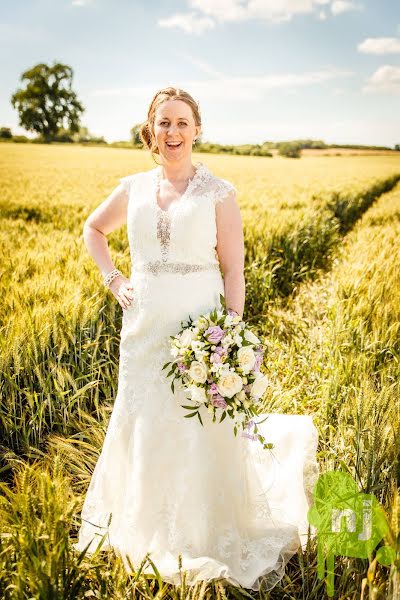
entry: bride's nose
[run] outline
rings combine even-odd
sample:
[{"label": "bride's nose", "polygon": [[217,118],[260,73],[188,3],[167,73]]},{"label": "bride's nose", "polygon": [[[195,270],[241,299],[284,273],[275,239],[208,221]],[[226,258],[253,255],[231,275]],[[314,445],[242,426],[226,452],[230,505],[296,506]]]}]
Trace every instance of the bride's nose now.
[{"label": "bride's nose", "polygon": [[167,134],[170,136],[174,134],[177,130],[177,126],[171,123],[167,129]]}]

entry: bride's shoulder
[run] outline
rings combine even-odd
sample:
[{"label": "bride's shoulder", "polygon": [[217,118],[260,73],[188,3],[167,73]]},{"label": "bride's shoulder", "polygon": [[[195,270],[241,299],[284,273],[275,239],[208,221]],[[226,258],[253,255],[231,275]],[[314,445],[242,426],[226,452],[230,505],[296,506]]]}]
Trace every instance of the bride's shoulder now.
[{"label": "bride's shoulder", "polygon": [[235,185],[229,180],[218,176],[208,170],[208,179],[211,192],[215,203],[222,202],[229,196],[237,194],[237,189]]},{"label": "bride's shoulder", "polygon": [[156,170],[155,168],[144,171],[140,171],[121,177],[119,180],[123,187],[126,191],[130,191],[133,186],[146,181],[151,180],[154,176]]}]

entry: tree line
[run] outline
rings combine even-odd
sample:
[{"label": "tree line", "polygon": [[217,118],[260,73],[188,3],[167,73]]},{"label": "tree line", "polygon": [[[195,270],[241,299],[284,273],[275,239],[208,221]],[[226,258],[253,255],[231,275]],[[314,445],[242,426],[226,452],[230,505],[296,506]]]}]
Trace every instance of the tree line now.
[{"label": "tree line", "polygon": [[[110,146],[117,146],[143,148],[139,135],[141,123],[132,125],[129,142],[121,142],[107,143],[104,137],[94,136],[81,123],[81,116],[86,110],[72,88],[73,70],[69,65],[55,62],[52,66],[41,62],[21,74],[22,85],[11,97],[11,104],[18,112],[20,125],[27,130],[36,134],[36,138],[30,139],[26,136],[15,136],[9,127],[0,127],[0,141],[44,143],[62,142],[67,143],[102,144]],[[200,152],[263,156],[273,156],[272,150],[285,157],[300,158],[302,149],[324,149],[339,148],[381,150],[393,150],[389,147],[383,146],[332,144],[327,144],[321,140],[300,139],[277,142],[269,141],[259,144],[226,145],[203,141],[200,135],[193,149]],[[395,144],[394,149],[400,152],[400,144]]]}]

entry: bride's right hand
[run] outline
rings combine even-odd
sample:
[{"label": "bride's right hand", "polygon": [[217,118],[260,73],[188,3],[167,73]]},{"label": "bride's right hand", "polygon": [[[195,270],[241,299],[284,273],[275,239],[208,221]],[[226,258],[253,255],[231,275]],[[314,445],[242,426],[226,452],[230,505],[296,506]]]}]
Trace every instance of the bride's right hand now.
[{"label": "bride's right hand", "polygon": [[120,275],[114,279],[109,286],[114,296],[118,301],[121,307],[124,309],[128,308],[131,303],[133,299],[133,287],[130,279],[122,275]]}]

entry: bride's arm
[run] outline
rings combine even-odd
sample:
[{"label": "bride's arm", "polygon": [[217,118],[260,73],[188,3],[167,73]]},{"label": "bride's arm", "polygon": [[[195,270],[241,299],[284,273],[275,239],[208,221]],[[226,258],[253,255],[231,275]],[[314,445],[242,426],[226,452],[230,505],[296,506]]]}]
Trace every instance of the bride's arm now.
[{"label": "bride's arm", "polygon": [[239,207],[236,200],[236,192],[232,192],[221,202],[216,203],[217,244],[216,248],[219,260],[224,277],[224,292],[226,307],[237,311],[242,318],[243,316],[245,300],[244,257],[244,238],[242,221]]},{"label": "bride's arm", "polygon": [[112,271],[115,267],[111,257],[106,236],[126,223],[127,215],[128,193],[121,183],[113,191],[89,216],[84,223],[83,232],[83,238],[89,253],[95,261],[103,276]]}]

